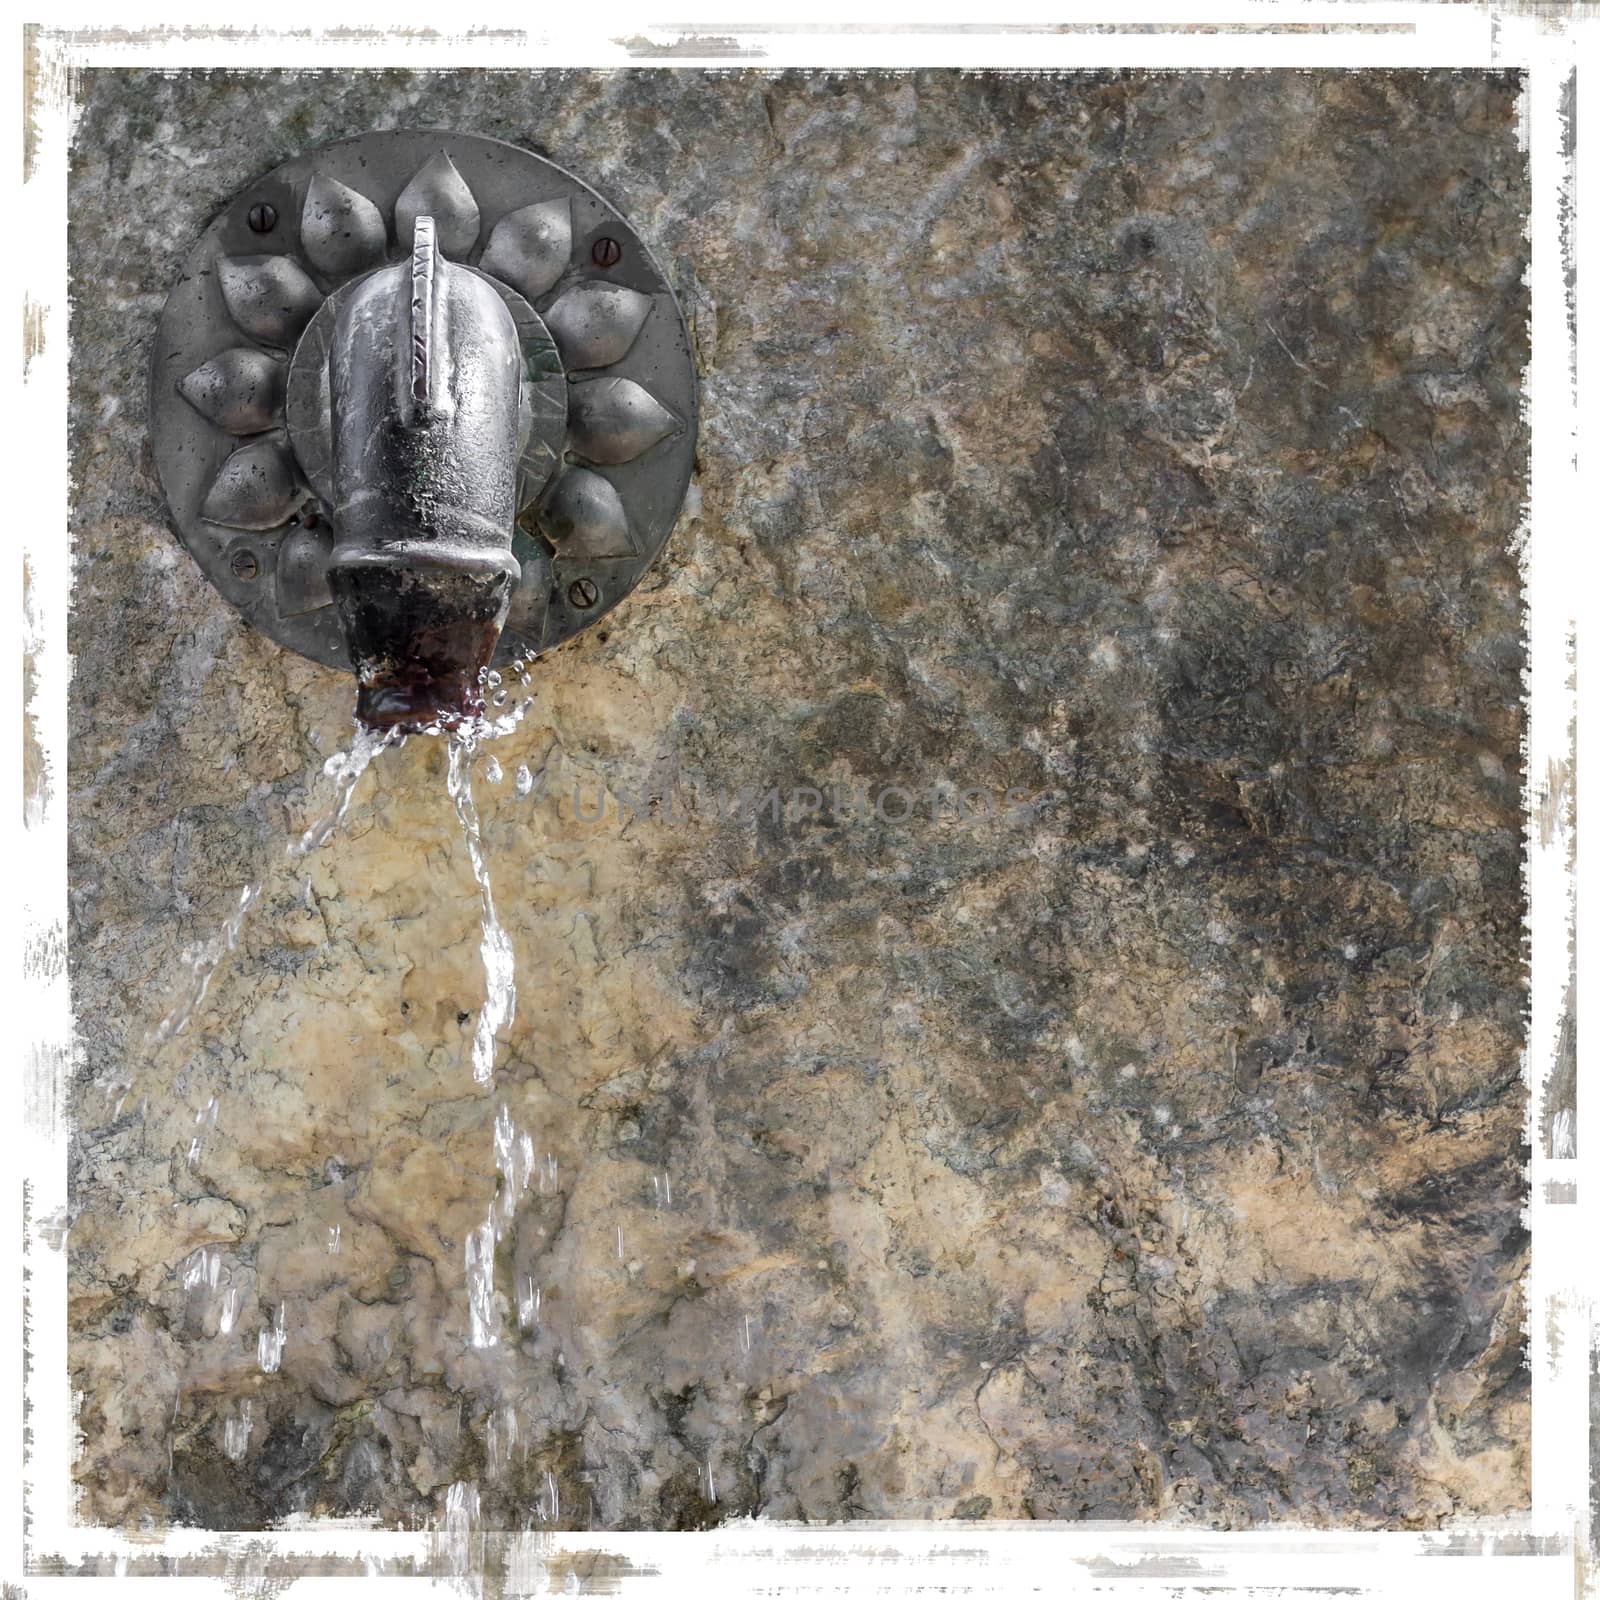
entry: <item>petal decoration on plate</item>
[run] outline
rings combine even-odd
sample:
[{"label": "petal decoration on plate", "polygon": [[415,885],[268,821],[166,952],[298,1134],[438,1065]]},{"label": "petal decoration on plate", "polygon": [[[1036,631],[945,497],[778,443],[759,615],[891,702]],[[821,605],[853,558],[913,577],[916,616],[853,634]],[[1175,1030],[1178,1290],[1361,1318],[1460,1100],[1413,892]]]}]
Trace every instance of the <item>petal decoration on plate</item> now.
[{"label": "petal decoration on plate", "polygon": [[607,465],[629,462],[681,428],[680,420],[643,387],[627,378],[589,380],[572,386],[569,403],[569,439],[576,452],[591,462]]},{"label": "petal decoration on plate", "polygon": [[300,502],[301,493],[288,444],[280,437],[273,437],[236,449],[224,463],[202,504],[200,516],[211,522],[244,530],[261,531],[282,525]]},{"label": "petal decoration on plate", "polygon": [[529,205],[507,214],[495,226],[479,264],[484,271],[506,283],[532,302],[552,288],[568,265],[571,249],[570,201],[562,198]]},{"label": "petal decoration on plate", "polygon": [[283,616],[301,615],[332,604],[332,596],[327,577],[327,569],[332,550],[332,532],[326,526],[314,528],[302,526],[290,532],[279,547],[276,564],[276,595],[279,614]]},{"label": "petal decoration on plate", "polygon": [[480,228],[480,211],[470,189],[448,157],[442,152],[432,158],[414,175],[395,203],[396,233],[401,249],[412,249],[414,225],[418,216],[427,215],[434,217],[437,245],[445,255],[459,258],[468,253],[476,242]]},{"label": "petal decoration on plate", "polygon": [[603,558],[628,556],[636,554],[622,500],[616,488],[601,474],[582,468],[571,468],[559,477],[539,511],[540,526],[550,535],[559,558]]},{"label": "petal decoration on plate", "polygon": [[221,291],[230,315],[243,332],[259,342],[285,349],[294,343],[324,299],[322,293],[294,258],[284,255],[265,255],[223,258],[216,264]]},{"label": "petal decoration on plate", "polygon": [[308,186],[301,218],[301,238],[306,255],[316,269],[329,278],[342,279],[379,265],[387,253],[387,232],[381,211],[368,197],[335,179],[315,172]]},{"label": "petal decoration on plate", "polygon": [[633,345],[654,304],[652,297],[623,286],[598,282],[584,282],[567,289],[542,315],[569,371],[605,367],[621,360]]},{"label": "petal decoration on plate", "polygon": [[276,424],[284,399],[284,368],[268,354],[256,348],[233,348],[224,350],[186,375],[177,385],[179,392],[203,417],[234,436],[245,436],[263,432]]}]

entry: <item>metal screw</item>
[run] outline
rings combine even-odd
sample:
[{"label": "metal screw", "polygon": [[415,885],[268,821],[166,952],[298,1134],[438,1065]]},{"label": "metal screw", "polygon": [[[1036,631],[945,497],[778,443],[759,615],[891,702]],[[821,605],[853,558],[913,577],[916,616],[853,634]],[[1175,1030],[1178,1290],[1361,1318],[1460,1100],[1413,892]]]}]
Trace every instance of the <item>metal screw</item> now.
[{"label": "metal screw", "polygon": [[592,260],[598,267],[605,268],[613,267],[620,261],[622,252],[620,243],[613,238],[602,236],[594,241],[591,251]]},{"label": "metal screw", "polygon": [[254,552],[246,548],[241,548],[233,553],[230,562],[230,569],[237,579],[247,582],[253,581],[259,576],[260,566],[258,558]]},{"label": "metal screw", "polygon": [[259,202],[250,208],[247,219],[249,228],[257,234],[266,234],[274,229],[278,219],[276,210],[270,203]]},{"label": "metal screw", "polygon": [[584,577],[576,580],[568,587],[568,599],[576,609],[588,609],[595,605],[599,597],[599,588],[591,578]]}]

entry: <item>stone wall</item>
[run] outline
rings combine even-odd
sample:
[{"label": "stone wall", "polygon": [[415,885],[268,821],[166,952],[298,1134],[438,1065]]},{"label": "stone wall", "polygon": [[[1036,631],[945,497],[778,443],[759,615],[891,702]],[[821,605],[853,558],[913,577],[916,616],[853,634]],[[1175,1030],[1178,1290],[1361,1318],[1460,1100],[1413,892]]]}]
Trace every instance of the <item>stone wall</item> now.
[{"label": "stone wall", "polygon": [[[476,1484],[484,1525],[694,1528],[726,1518],[1124,1518],[1420,1527],[1528,1506],[1528,1383],[1522,1341],[1521,609],[1513,546],[1525,490],[1526,164],[1516,145],[1516,80],[1477,74],[1010,75],[182,73],[87,72],[72,175],[74,533],[70,958],[78,1024],[70,1318],[84,1516],[256,1529],[295,1511],[438,1519],[452,1484]],[[396,125],[449,125],[534,147],[586,178],[629,215],[678,283],[704,379],[698,486],[662,564],[613,619],[536,666],[526,720],[473,763],[489,871],[517,956],[519,1004],[490,1090],[473,1083],[469,1039],[484,994],[477,893],[432,738],[380,758],[333,843],[292,871],[283,843],[326,799],[318,764],[348,741],[352,685],[253,634],[204,582],[168,527],[145,429],[149,341],[183,254],[221,203],[258,173],[322,140]],[[932,784],[1033,797],[995,815],[714,808],[717,791]],[[506,1196],[491,1349],[473,1347],[466,1252],[497,1194],[496,1120],[539,1160]],[[213,934],[255,879],[266,889],[190,1029],[160,1048],[145,1038],[182,986],[181,951]],[[699,808],[585,824],[599,797],[688,790]]]}]

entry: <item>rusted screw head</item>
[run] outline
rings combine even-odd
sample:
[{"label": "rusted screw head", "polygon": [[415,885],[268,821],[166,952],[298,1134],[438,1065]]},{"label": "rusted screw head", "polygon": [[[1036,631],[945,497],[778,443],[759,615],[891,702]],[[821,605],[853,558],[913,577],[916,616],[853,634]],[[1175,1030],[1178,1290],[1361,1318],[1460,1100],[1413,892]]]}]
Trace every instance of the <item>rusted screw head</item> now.
[{"label": "rusted screw head", "polygon": [[233,553],[230,560],[230,569],[237,579],[247,582],[253,581],[259,576],[260,566],[258,558],[254,552],[246,548],[241,548]]},{"label": "rusted screw head", "polygon": [[620,242],[607,236],[602,236],[594,241],[591,251],[591,256],[595,265],[602,268],[611,268],[620,261],[622,252]]},{"label": "rusted screw head", "polygon": [[569,602],[577,609],[589,609],[597,603],[599,596],[598,586],[591,578],[585,577],[575,580],[567,590]]},{"label": "rusted screw head", "polygon": [[270,203],[258,202],[250,208],[247,219],[249,228],[257,234],[266,234],[274,229],[278,219],[276,210]]}]

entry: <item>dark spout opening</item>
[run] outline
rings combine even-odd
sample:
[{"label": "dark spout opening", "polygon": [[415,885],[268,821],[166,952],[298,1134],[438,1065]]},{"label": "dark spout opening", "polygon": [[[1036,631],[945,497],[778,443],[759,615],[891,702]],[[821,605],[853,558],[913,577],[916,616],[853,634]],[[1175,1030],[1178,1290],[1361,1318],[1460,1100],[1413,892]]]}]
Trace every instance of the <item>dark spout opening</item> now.
[{"label": "dark spout opening", "polygon": [[432,727],[450,727],[484,713],[483,679],[503,627],[518,567],[510,553],[443,553],[359,551],[332,561],[329,580],[359,684],[356,716],[368,729],[415,732]]}]

